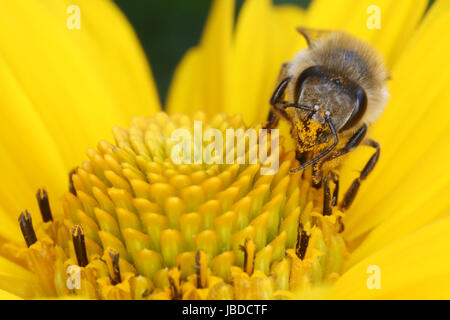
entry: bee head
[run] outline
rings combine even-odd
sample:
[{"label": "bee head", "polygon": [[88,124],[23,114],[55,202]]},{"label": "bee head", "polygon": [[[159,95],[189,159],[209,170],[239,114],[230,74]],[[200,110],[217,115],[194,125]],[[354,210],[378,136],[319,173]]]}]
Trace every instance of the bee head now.
[{"label": "bee head", "polygon": [[295,99],[301,105],[311,106],[315,110],[311,113],[303,116],[303,120],[312,121],[322,125],[325,124],[327,118],[329,118],[337,131],[341,132],[354,127],[362,119],[367,107],[367,97],[365,92],[358,84],[351,81],[346,77],[322,66],[314,66],[308,68],[301,73],[297,79],[295,87]]}]

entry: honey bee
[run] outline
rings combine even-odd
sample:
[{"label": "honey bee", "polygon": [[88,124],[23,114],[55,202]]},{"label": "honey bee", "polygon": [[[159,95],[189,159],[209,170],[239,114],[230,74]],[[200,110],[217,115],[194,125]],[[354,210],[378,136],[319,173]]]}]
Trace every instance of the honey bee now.
[{"label": "honey bee", "polygon": [[[366,137],[368,126],[376,120],[384,108],[388,100],[387,80],[391,77],[377,52],[366,43],[348,33],[339,31],[334,32],[300,28],[296,29],[303,35],[308,45],[307,49],[299,51],[291,62],[282,65],[277,86],[270,100],[271,108],[265,128],[275,128],[282,117],[291,124],[291,135],[297,144],[296,157],[300,164],[298,168],[292,169],[291,174],[312,166],[312,184],[317,190],[323,186],[323,215],[330,215],[333,207],[337,205],[339,188],[339,178],[335,170],[339,165],[339,159],[361,145],[373,147],[375,151],[365,166],[346,192],[339,206],[344,211],[350,207],[362,182],[374,168],[380,155],[380,147],[377,142]],[[335,184],[331,195],[331,182]]]}]

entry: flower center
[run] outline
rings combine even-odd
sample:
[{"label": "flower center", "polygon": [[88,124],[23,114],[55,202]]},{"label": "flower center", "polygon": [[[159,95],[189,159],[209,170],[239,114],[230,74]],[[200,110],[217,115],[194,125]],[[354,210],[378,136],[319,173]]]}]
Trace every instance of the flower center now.
[{"label": "flower center", "polygon": [[[330,283],[339,276],[347,248],[341,236],[340,212],[336,209],[322,216],[323,192],[311,187],[311,174],[309,170],[289,175],[290,168],[298,167],[294,152],[285,152],[282,140],[279,147],[280,166],[276,173],[263,175],[261,161],[230,164],[205,163],[175,164],[171,155],[177,142],[172,139],[174,130],[182,128],[194,133],[193,120],[204,122],[204,129],[216,128],[225,135],[226,128],[247,129],[240,116],[218,115],[209,122],[201,112],[191,118],[184,115],[168,115],[160,113],[150,118],[133,118],[130,129],[114,128],[115,145],[102,140],[98,145],[98,151],[88,149],[89,160],[70,173],[70,191],[64,196],[63,209],[51,212],[46,191],[39,191],[37,196],[43,222],[34,227],[29,212],[21,214],[19,222],[27,247],[19,249],[10,245],[9,252],[17,251],[15,258],[36,274],[39,284],[36,293],[52,296],[73,295],[99,299],[230,299],[289,298],[296,291]],[[259,137],[254,147],[248,140],[245,159],[249,160],[252,148],[263,145]],[[223,145],[224,154],[236,154],[236,150]],[[269,148],[276,148],[268,141]]]}]

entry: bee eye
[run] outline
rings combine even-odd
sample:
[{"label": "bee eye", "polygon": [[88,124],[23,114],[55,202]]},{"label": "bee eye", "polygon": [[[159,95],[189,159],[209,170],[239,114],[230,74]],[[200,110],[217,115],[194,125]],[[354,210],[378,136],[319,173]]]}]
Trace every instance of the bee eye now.
[{"label": "bee eye", "polygon": [[322,76],[328,72],[327,69],[321,66],[313,66],[304,70],[300,75],[297,80],[296,86],[295,89],[295,97],[296,101],[298,101],[303,85],[306,79],[307,79],[312,76]]},{"label": "bee eye", "polygon": [[353,127],[360,121],[364,114],[366,110],[367,106],[367,97],[365,92],[362,88],[358,86],[356,90],[356,101],[355,106],[349,118],[345,124],[339,131],[341,132]]}]

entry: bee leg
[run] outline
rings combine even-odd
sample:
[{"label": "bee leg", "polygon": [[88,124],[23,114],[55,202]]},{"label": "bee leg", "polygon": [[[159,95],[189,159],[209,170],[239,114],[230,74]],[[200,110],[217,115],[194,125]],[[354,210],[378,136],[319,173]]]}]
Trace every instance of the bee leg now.
[{"label": "bee leg", "polygon": [[300,162],[298,163],[302,163],[306,161],[307,161],[307,160],[309,156],[309,152],[301,151],[298,149],[296,149],[296,160]]},{"label": "bee leg", "polygon": [[[295,157],[297,161],[301,164],[307,161],[311,156],[311,152],[305,151],[301,151],[298,147],[296,150],[296,155]],[[312,172],[312,176],[313,180],[317,182],[315,186],[313,182],[313,186],[317,189],[321,188],[321,183],[322,177],[321,172],[315,172],[313,168]],[[305,178],[305,171],[303,171],[302,174],[302,178]],[[291,131],[291,135],[293,135],[292,130]]]},{"label": "bee leg", "polygon": [[[333,160],[348,153],[358,146],[364,138],[368,129],[365,123],[361,128],[357,130],[355,134],[350,138],[346,145],[321,161],[313,164],[313,185],[316,189],[320,188],[321,180],[314,179],[314,171],[321,171],[321,168],[324,162]],[[339,182],[339,178],[337,174],[333,172],[334,178],[333,176],[333,181],[338,184]],[[316,186],[315,183],[319,183]],[[335,203],[333,206],[337,205]]]},{"label": "bee leg", "polygon": [[367,125],[363,124],[360,129],[359,128],[353,136],[352,136],[344,147],[338,150],[333,154],[325,159],[329,161],[337,158],[348,153],[358,146],[359,145],[360,145],[365,136],[367,132]]},{"label": "bee leg", "polygon": [[282,99],[286,90],[287,86],[292,79],[292,77],[286,77],[280,81],[277,87],[272,95],[270,100],[270,104],[275,107],[280,103],[284,103]]},{"label": "bee leg", "polygon": [[[267,120],[266,124],[264,125],[264,129],[271,129],[275,128],[278,124],[281,116],[287,119],[288,118],[283,106],[286,104],[281,101],[284,95],[285,90],[291,78],[288,77],[281,80],[271,98],[270,103],[273,108],[270,111]],[[280,77],[283,72],[283,67],[280,73]]]},{"label": "bee leg", "polygon": [[[291,80],[293,78],[287,76],[287,70],[290,64],[286,62],[287,63],[283,63],[278,76],[278,83],[277,87],[271,97],[270,101],[270,105],[272,106],[278,111],[282,113],[284,112],[284,108],[280,109],[278,105],[281,104],[279,103],[284,104],[283,99],[287,86]],[[270,113],[269,116],[270,118]]]},{"label": "bee leg", "polygon": [[[323,200],[323,214],[324,216],[333,214],[332,213],[332,209],[337,203],[339,188],[339,178],[337,174],[331,171],[330,171],[325,178],[323,182],[323,189],[324,193]],[[331,193],[330,184],[331,180],[334,184],[334,188],[333,193]]]},{"label": "bee leg", "polygon": [[267,121],[263,128],[266,129],[272,129],[276,128],[278,124],[280,119],[280,115],[275,111],[274,110],[270,110],[267,120]]},{"label": "bee leg", "polygon": [[375,166],[379,158],[380,152],[380,148],[379,143],[373,140],[369,139],[365,140],[363,144],[370,146],[376,149],[375,153],[370,158],[361,172],[359,177],[355,179],[345,194],[341,204],[340,205],[341,210],[344,211],[348,209],[351,205],[358,191],[362,181],[366,179]]},{"label": "bee leg", "polygon": [[[289,63],[284,63],[280,71],[277,87],[272,95],[270,101],[270,105],[274,108],[270,111],[273,111],[283,117],[289,121],[289,118],[285,110],[286,108],[291,107],[295,107],[310,112],[315,111],[310,107],[304,106],[297,103],[292,103],[283,100],[285,93],[286,89],[293,77],[287,76],[287,70],[289,66]],[[271,116],[269,113],[269,124],[273,122],[270,121]]]}]

